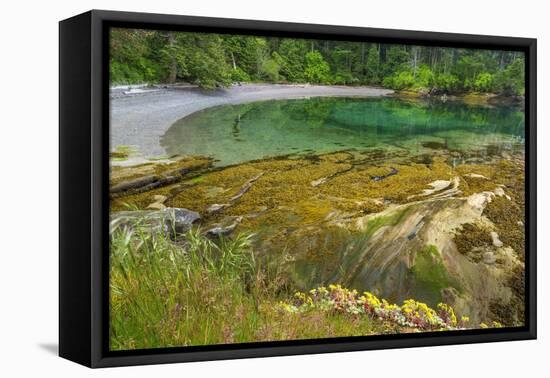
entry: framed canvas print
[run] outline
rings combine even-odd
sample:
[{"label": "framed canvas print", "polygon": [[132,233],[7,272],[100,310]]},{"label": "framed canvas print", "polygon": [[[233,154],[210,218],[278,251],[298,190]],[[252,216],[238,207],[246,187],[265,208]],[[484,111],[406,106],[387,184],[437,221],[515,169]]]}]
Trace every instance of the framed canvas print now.
[{"label": "framed canvas print", "polygon": [[60,356],[91,367],[98,367],[528,339],[536,338],[536,161],[536,40],[532,39],[101,11],[92,11],[60,22]]}]

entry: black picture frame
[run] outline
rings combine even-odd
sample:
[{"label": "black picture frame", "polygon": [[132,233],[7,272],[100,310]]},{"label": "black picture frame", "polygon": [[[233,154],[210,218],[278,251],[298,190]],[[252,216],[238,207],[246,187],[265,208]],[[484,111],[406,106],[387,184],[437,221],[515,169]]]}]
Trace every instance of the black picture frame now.
[{"label": "black picture frame", "polygon": [[[536,39],[396,30],[184,16],[92,10],[59,23],[59,157],[60,213],[59,238],[59,356],[90,367],[102,367],[289,355],[395,348],[536,339],[536,58]],[[185,347],[113,352],[108,350],[108,290],[109,156],[108,29],[113,26],[137,28],[178,30],[348,40],[366,40],[378,42],[524,51],[526,62],[525,118],[526,122],[526,247],[525,270],[526,278],[525,327],[340,338]]]}]

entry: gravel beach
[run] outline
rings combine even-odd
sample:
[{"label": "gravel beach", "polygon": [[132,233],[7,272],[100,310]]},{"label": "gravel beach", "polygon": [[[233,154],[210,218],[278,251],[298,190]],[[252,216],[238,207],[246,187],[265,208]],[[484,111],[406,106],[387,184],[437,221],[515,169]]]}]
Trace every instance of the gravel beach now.
[{"label": "gravel beach", "polygon": [[362,96],[367,97],[388,95],[394,91],[380,88],[366,87],[296,85],[247,84],[245,85],[235,85],[227,89],[205,90],[194,87],[175,87],[149,90],[136,88],[124,91],[119,88],[115,91],[111,90],[110,113],[110,141],[111,149],[121,146],[135,146],[142,157],[162,156],[165,152],[159,142],[161,136],[178,120],[190,114],[203,109],[219,105],[244,103],[262,100],[330,96]]}]

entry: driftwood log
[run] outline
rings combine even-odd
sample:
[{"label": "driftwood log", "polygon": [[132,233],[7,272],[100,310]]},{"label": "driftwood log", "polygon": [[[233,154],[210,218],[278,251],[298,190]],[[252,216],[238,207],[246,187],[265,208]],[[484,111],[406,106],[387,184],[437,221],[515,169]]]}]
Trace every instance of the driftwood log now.
[{"label": "driftwood log", "polygon": [[211,167],[213,161],[209,161],[195,166],[168,170],[160,174],[153,174],[122,182],[112,186],[110,189],[110,193],[111,197],[115,198],[121,195],[132,193],[139,193],[151,190],[160,187],[172,184],[180,180],[184,177],[189,178],[193,176],[189,174],[198,174]]}]

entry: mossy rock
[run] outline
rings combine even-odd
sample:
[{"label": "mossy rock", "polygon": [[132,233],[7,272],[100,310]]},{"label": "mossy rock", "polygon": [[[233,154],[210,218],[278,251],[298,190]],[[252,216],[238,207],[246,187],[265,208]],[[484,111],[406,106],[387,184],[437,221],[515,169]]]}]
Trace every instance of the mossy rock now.
[{"label": "mossy rock", "polygon": [[460,292],[460,286],[456,280],[449,274],[443,262],[440,253],[434,245],[429,245],[416,252],[414,259],[414,263],[411,269],[416,298],[423,301],[431,305],[435,305],[443,301],[442,290],[452,287],[456,289]]}]

